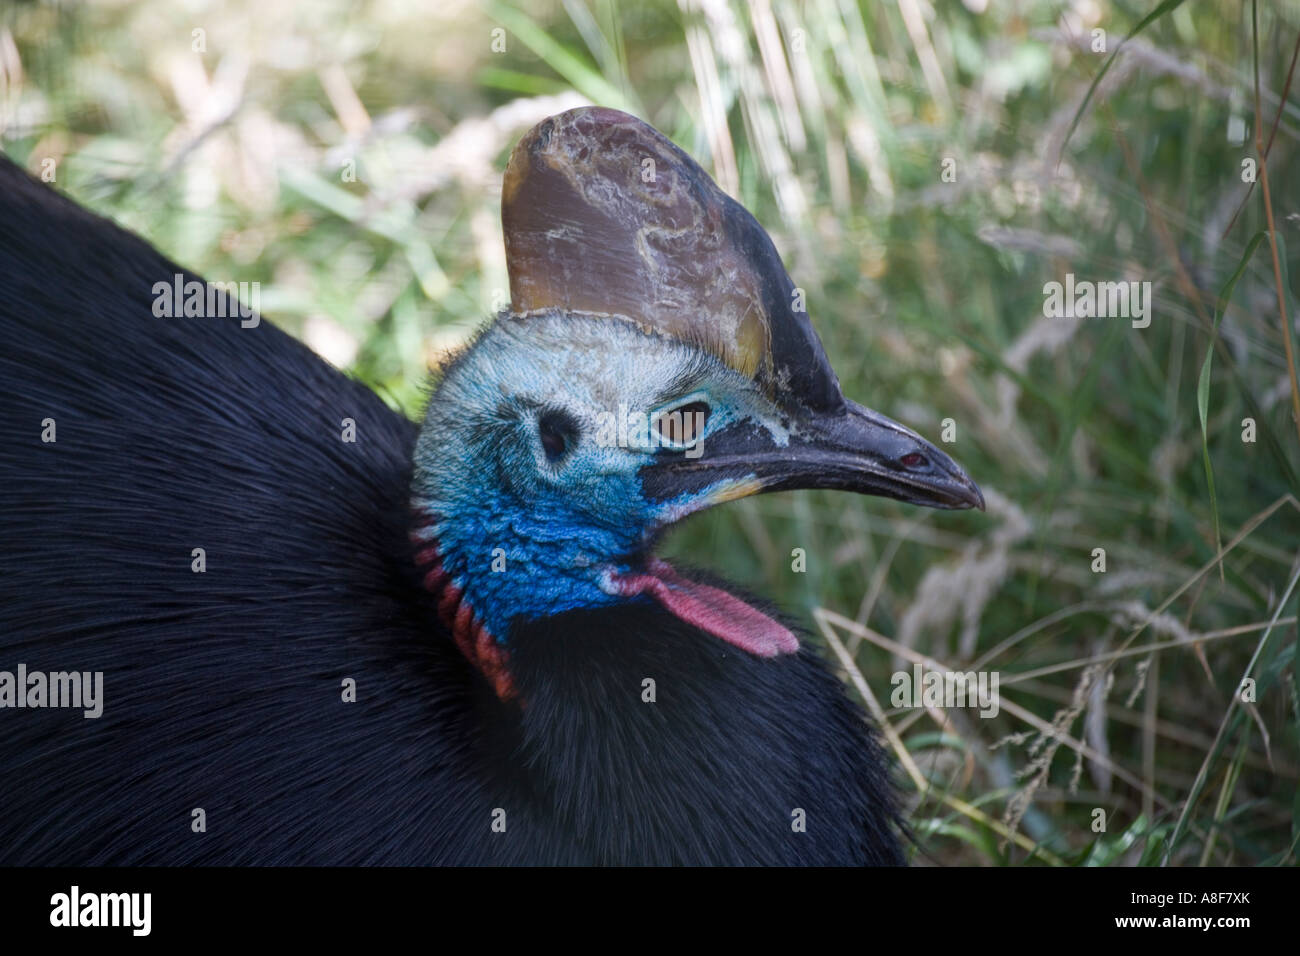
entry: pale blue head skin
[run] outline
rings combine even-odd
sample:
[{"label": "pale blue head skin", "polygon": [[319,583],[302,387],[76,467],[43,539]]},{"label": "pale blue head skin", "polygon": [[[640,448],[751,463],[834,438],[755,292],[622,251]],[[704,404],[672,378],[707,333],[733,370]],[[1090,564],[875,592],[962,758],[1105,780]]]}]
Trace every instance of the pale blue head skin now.
[{"label": "pale blue head skin", "polygon": [[[743,420],[767,431],[778,447],[787,441],[781,412],[752,380],[688,344],[650,332],[625,319],[566,312],[500,317],[446,373],[433,394],[414,455],[413,504],[438,518],[432,529],[445,568],[496,640],[508,641],[511,621],[627,601],[609,585],[610,572],[624,572],[641,560],[661,529],[695,511],[743,492],[744,479],[728,478],[667,501],[647,501],[638,473],[661,449],[611,444],[610,416],[624,411],[650,414],[687,401],[705,401],[711,410],[700,439],[707,450],[710,434]],[[543,413],[562,411],[577,427],[575,440],[559,458],[548,454],[540,433]]]}]

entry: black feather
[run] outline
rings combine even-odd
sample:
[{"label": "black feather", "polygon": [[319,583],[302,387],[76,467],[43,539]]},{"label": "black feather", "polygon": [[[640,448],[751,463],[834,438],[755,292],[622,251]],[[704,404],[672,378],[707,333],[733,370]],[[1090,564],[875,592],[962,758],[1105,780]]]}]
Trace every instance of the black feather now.
[{"label": "black feather", "polygon": [[[242,329],[237,318],[155,318],[152,287],[181,271],[142,241],[67,201],[0,158],[0,669],[103,671],[104,711],[98,720],[69,709],[0,709],[0,864],[369,863],[901,863],[884,761],[859,712],[812,652],[772,662],[744,655],[648,603],[567,614],[522,627],[512,640],[512,665],[525,707],[499,702],[437,621],[436,598],[421,590],[408,538],[408,487],[415,426],[268,322]],[[341,701],[343,679],[356,679],[357,703]],[[807,833],[792,832],[794,809],[807,813]],[[643,679],[656,681],[656,703],[642,701]],[[206,812],[206,833],[190,829],[195,808]],[[206,572],[192,571],[194,548],[205,549]],[[45,419],[54,419],[57,441],[41,441]],[[505,810],[506,833],[492,831],[495,810]],[[341,439],[347,418],[355,420],[356,442]]]}]

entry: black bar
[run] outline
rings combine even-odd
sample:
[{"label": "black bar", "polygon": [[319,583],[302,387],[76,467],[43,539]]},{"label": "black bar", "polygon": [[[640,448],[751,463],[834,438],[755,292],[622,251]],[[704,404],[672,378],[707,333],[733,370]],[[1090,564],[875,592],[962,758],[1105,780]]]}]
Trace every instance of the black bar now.
[{"label": "black bar", "polygon": [[[1182,946],[1194,939],[1230,946],[1288,932],[1299,899],[1294,869],[937,869],[831,871],[821,874],[741,871],[529,872],[497,870],[379,869],[159,869],[0,869],[0,923],[7,943],[25,939],[87,943],[142,939],[210,944],[247,941],[282,929],[298,941],[381,940],[401,932],[426,940],[433,953],[470,934],[510,932],[545,943],[561,933],[576,940],[596,925],[623,927],[629,935],[662,938],[676,925],[695,925],[714,933],[745,935],[779,924],[793,925],[815,938],[819,929],[862,941],[909,938],[918,946],[953,945],[958,940],[1088,941],[1096,939]],[[104,894],[149,894],[147,936],[129,925],[98,927],[51,925],[68,914],[75,885],[82,914],[100,916]],[[102,912],[143,929],[144,895],[132,909],[123,908],[121,896],[110,897]],[[1132,919],[1155,921],[1148,925],[1119,925]],[[1211,926],[1188,925],[1209,918]]]}]

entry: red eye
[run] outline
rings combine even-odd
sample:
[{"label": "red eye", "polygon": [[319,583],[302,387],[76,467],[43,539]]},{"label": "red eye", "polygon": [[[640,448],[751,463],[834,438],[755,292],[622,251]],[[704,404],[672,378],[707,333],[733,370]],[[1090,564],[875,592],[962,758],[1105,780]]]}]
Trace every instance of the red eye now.
[{"label": "red eye", "polygon": [[902,456],[900,463],[904,466],[910,468],[915,468],[920,467],[926,464],[926,460],[924,456],[916,452]]}]

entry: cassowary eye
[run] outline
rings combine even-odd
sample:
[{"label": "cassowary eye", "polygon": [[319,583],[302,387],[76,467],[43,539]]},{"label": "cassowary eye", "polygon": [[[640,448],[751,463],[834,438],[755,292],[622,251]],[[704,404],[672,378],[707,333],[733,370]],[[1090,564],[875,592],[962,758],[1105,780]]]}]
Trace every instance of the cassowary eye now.
[{"label": "cassowary eye", "polygon": [[703,401],[694,401],[658,415],[655,420],[655,429],[662,438],[670,444],[688,446],[694,444],[703,432],[711,410],[709,405]]},{"label": "cassowary eye", "polygon": [[565,412],[557,410],[543,412],[539,419],[538,427],[540,440],[548,461],[556,463],[568,453],[576,443],[579,432],[578,424]]}]

